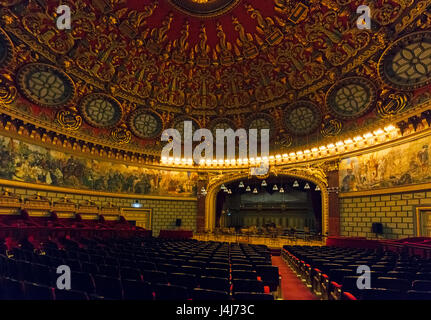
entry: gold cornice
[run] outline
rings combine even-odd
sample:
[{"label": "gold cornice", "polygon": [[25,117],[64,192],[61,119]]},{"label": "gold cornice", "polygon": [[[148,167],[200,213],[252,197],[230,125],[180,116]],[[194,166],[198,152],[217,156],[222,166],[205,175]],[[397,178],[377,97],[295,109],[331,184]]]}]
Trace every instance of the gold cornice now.
[{"label": "gold cornice", "polygon": [[17,188],[29,189],[42,191],[64,193],[69,194],[73,194],[104,197],[117,198],[133,199],[134,200],[138,199],[147,200],[161,200],[184,201],[197,201],[197,197],[181,197],[167,196],[147,195],[116,193],[104,192],[89,190],[70,188],[62,187],[33,183],[29,183],[25,182],[8,180],[4,179],[0,179],[0,185],[8,187]]},{"label": "gold cornice", "polygon": [[371,196],[378,195],[393,194],[410,192],[431,190],[431,183],[426,183],[422,184],[410,185],[399,187],[395,187],[380,189],[375,189],[363,191],[359,191],[339,193],[339,198],[347,198],[354,197]]}]

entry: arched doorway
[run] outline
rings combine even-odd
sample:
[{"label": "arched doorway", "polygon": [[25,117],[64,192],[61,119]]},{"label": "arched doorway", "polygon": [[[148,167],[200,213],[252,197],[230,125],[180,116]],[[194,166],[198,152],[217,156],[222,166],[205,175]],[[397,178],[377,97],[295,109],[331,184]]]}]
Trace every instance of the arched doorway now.
[{"label": "arched doorway", "polygon": [[[295,178],[309,181],[318,186],[321,190],[322,216],[321,226],[323,235],[327,234],[329,229],[329,201],[326,176],[322,170],[311,170],[307,168],[287,168],[285,169],[278,169],[277,172],[270,172],[268,176],[282,176]],[[222,184],[227,184],[241,179],[245,180],[249,178],[248,172],[240,172],[238,173],[234,173],[219,175],[210,180],[207,189],[207,194],[205,200],[205,229],[210,232],[215,230],[216,224],[216,201],[218,193]]]}]

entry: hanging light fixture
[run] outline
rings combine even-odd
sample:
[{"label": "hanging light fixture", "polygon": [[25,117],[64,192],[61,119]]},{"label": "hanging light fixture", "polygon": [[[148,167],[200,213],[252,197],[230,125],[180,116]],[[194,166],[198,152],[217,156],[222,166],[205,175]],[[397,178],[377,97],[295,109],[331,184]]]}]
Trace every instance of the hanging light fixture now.
[{"label": "hanging light fixture", "polygon": [[275,184],[273,187],[273,191],[277,191],[278,190],[278,186]]},{"label": "hanging light fixture", "polygon": [[227,189],[226,188],[226,187],[223,183],[221,186],[222,191],[223,190]]},{"label": "hanging light fixture", "polygon": [[228,189],[226,188],[222,190],[224,191],[222,192],[228,193]]},{"label": "hanging light fixture", "polygon": [[244,183],[241,181],[239,184],[239,188],[244,188]]},{"label": "hanging light fixture", "polygon": [[251,190],[250,186],[247,186],[246,191],[248,192],[252,191]]},{"label": "hanging light fixture", "polygon": [[253,193],[255,194],[259,193],[258,192],[257,188],[254,188]]},{"label": "hanging light fixture", "polygon": [[320,191],[321,190],[319,186],[317,184],[315,190],[316,191]]},{"label": "hanging light fixture", "polygon": [[228,191],[228,194],[232,194],[232,190],[230,188]]},{"label": "hanging light fixture", "polygon": [[285,192],[283,187],[282,186],[279,190],[280,193],[284,193]]},{"label": "hanging light fixture", "polygon": [[310,188],[310,187],[309,183],[306,183],[304,187],[305,190],[309,190]]},{"label": "hanging light fixture", "polygon": [[266,180],[263,180],[261,185],[262,187],[266,187],[267,185],[267,184]]},{"label": "hanging light fixture", "polygon": [[295,180],[293,184],[293,187],[299,187],[299,184],[297,180]]}]

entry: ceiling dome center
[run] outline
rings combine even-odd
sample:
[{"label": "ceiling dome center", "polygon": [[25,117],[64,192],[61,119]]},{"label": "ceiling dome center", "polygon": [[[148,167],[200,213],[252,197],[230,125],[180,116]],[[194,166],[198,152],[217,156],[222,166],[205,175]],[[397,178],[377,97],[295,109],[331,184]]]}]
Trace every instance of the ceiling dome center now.
[{"label": "ceiling dome center", "polygon": [[203,17],[211,17],[218,16],[224,14],[236,6],[241,0],[168,0],[173,6],[184,13],[192,16]]}]

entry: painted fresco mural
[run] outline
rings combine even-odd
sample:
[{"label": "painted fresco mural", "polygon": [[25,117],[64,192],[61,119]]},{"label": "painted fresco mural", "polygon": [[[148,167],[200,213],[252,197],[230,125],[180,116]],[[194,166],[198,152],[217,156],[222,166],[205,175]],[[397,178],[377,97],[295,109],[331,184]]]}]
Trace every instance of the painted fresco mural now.
[{"label": "painted fresco mural", "polygon": [[196,188],[197,174],[192,172],[165,171],[149,169],[104,161],[82,158],[16,140],[6,137],[0,137],[0,178],[33,183],[41,183],[55,186],[94,190],[108,192],[135,193],[135,194],[154,195],[190,196],[196,194]]},{"label": "painted fresco mural", "polygon": [[340,184],[341,192],[347,192],[378,189],[431,182],[430,154],[431,144],[431,137],[429,136],[408,143],[379,151],[369,153],[354,157],[343,159],[340,163]]}]

